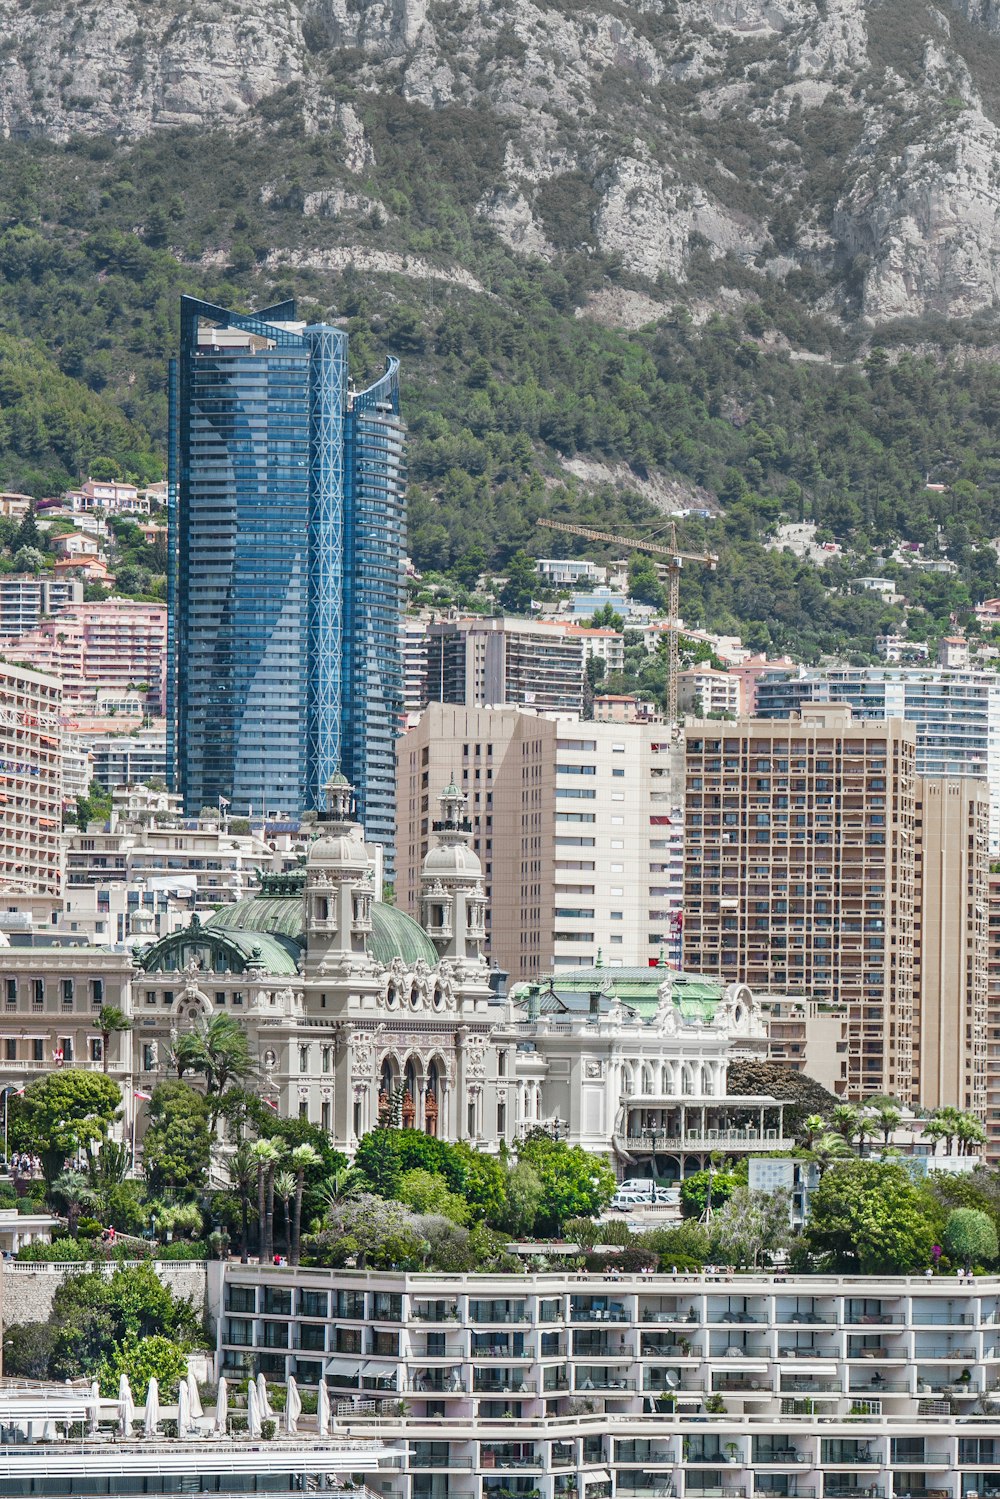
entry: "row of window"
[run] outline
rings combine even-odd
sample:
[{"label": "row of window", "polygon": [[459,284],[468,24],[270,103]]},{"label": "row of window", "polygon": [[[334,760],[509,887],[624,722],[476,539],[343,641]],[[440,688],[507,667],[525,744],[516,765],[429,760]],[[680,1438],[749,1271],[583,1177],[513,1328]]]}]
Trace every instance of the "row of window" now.
[{"label": "row of window", "polygon": [[[22,980],[16,977],[6,977],[4,981],[5,1003],[8,1008],[15,1008],[23,991],[28,994],[33,1008],[44,1008],[47,994],[46,979],[39,977]],[[58,981],[61,1004],[64,1009],[72,1009],[76,1000],[77,981],[71,977]],[[105,982],[103,978],[89,979],[88,990],[91,1005],[98,1009],[105,1001]]]}]

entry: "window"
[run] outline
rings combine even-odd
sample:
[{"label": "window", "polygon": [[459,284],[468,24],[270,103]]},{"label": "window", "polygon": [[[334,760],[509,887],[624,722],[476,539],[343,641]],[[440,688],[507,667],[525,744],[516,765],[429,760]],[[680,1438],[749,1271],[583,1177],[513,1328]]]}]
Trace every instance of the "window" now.
[{"label": "window", "polygon": [[45,1044],[43,1040],[39,1038],[35,1038],[32,1043],[32,1060],[36,1062],[41,1062],[45,1060],[44,1046]]},{"label": "window", "polygon": [[227,1291],[227,1307],[230,1311],[239,1312],[248,1312],[252,1314],[256,1308],[255,1288],[246,1286],[228,1286]]},{"label": "window", "polygon": [[306,1073],[309,1069],[309,1047],[306,1045],[300,1045],[298,1049],[299,1069],[300,1073]]},{"label": "window", "polygon": [[91,1003],[93,1008],[99,1008],[103,1005],[105,998],[105,982],[103,978],[96,978],[91,980]]},{"label": "window", "polygon": [[98,1037],[92,1037],[89,1042],[89,1057],[92,1062],[101,1062],[103,1058],[103,1047],[102,1038]]},{"label": "window", "polygon": [[45,983],[44,979],[37,978],[32,980],[32,1004],[34,1008],[41,1008],[44,1006],[45,994]]},{"label": "window", "polygon": [[215,1004],[217,1007],[221,1007],[225,1006],[226,1000],[226,995],[225,991],[215,991]]},{"label": "window", "polygon": [[328,1045],[321,1048],[321,1069],[324,1074],[329,1074],[331,1067],[331,1049]]},{"label": "window", "polygon": [[5,989],[6,1005],[9,1007],[15,1007],[18,999],[18,984],[16,978],[7,978],[5,982]]},{"label": "window", "polygon": [[15,1038],[6,1038],[5,1043],[5,1059],[9,1061],[16,1061],[17,1057],[17,1042]]}]

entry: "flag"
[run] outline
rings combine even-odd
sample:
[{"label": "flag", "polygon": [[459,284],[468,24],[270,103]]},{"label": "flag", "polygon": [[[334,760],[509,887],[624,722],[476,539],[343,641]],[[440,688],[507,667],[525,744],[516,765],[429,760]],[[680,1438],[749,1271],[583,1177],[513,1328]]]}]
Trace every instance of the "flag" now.
[{"label": "flag", "polygon": [[135,1089],[133,1094],[134,1098],[146,1101],[149,1101],[153,1098],[151,1094],[139,1089]]},{"label": "flag", "polygon": [[220,810],[227,809],[230,805],[230,800],[220,795],[218,798],[218,803]]},{"label": "flag", "polygon": [[266,1097],[262,1099],[264,1104],[276,1112],[278,1111],[278,1102],[272,1099]]}]

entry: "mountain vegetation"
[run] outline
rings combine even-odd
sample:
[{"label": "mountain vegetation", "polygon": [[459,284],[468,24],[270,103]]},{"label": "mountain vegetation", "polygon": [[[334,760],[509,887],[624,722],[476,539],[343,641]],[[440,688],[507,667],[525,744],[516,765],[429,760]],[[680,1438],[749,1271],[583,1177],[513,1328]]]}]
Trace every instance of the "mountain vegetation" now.
[{"label": "mountain vegetation", "polygon": [[[858,577],[888,576],[907,599],[910,635],[933,637],[999,590],[1000,468],[994,437],[1000,405],[987,229],[969,230],[961,274],[943,230],[900,248],[909,197],[925,190],[934,217],[945,180],[956,203],[976,191],[1000,102],[1000,43],[965,15],[887,0],[746,7],[746,32],[732,29],[724,3],[560,4],[451,10],[408,2],[392,22],[371,2],[334,24],[323,7],[297,6],[282,68],[244,76],[219,117],[183,75],[187,124],[172,120],[150,81],[157,25],[174,45],[168,6],[113,12],[145,60],[132,99],[83,87],[93,57],[112,75],[121,63],[97,16],[73,21],[91,36],[73,83],[54,70],[62,39],[43,36],[40,3],[21,8],[28,90],[0,78],[0,105],[13,129],[0,157],[0,485],[46,497],[95,469],[148,482],[164,472],[167,371],[181,291],[245,308],[295,294],[307,319],[335,318],[350,330],[357,378],[377,370],[387,349],[401,356],[411,446],[410,548],[417,567],[460,593],[519,558],[588,548],[536,528],[545,515],[648,535],[664,527],[664,509],[685,510],[684,540],[721,554],[716,573],[685,572],[681,606],[689,624],[742,632],[753,647],[870,659],[878,631],[903,619],[903,605],[858,589]],[[841,548],[822,568],[775,543],[778,526],[803,521]],[[136,550],[125,590],[153,598],[161,591],[162,563]],[[955,571],[918,571],[898,554],[904,540]]]}]

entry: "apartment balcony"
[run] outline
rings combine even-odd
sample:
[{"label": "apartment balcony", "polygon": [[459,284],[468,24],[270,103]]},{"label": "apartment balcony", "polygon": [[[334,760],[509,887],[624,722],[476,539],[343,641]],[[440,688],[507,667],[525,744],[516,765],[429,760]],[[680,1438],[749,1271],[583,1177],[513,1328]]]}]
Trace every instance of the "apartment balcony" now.
[{"label": "apartment balcony", "polygon": [[487,1375],[485,1372],[477,1370],[474,1374],[473,1392],[477,1395],[532,1394],[537,1390],[536,1381],[522,1379],[519,1373]]}]

